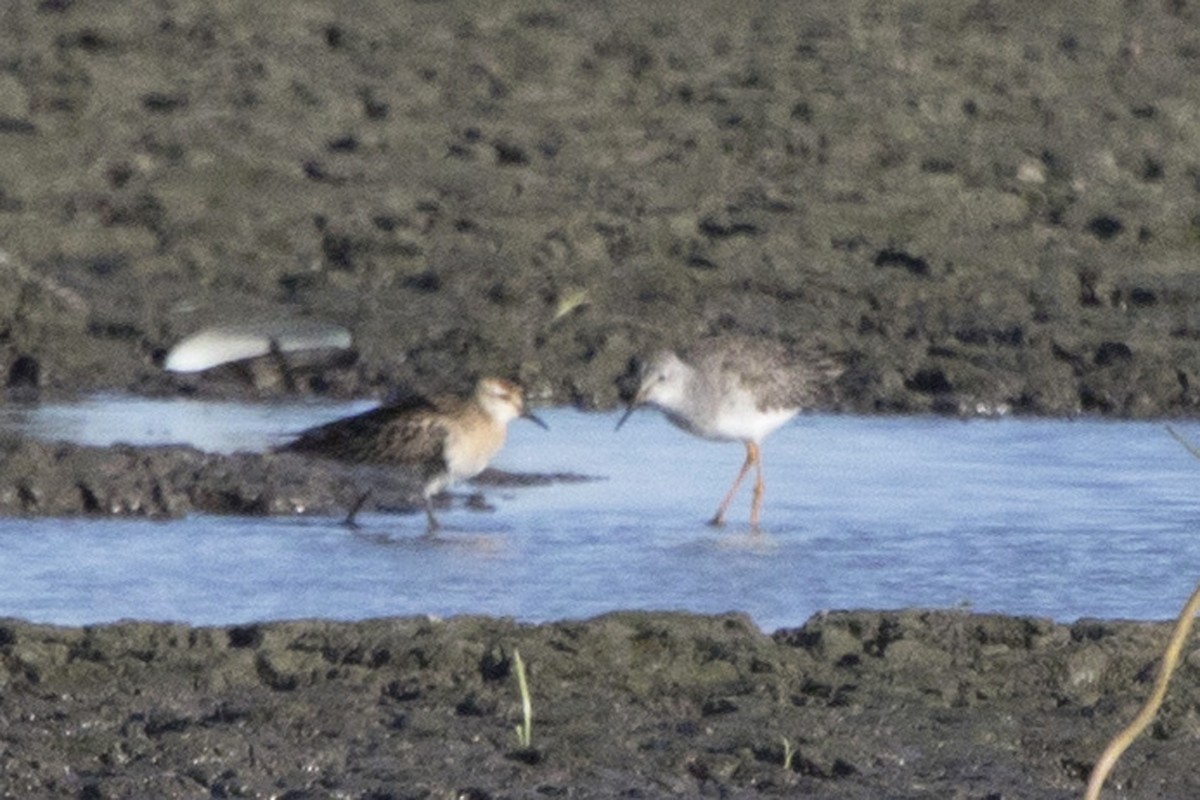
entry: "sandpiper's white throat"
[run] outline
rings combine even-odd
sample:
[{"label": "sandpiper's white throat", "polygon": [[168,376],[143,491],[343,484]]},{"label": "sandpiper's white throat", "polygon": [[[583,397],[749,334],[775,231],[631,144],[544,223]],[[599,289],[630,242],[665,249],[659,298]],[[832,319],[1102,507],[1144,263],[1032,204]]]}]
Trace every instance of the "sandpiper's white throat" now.
[{"label": "sandpiper's white throat", "polygon": [[707,439],[744,442],[747,458],[711,520],[713,525],[723,525],[727,509],[752,466],[756,473],[750,520],[752,530],[758,527],[765,488],[761,458],[761,441],[796,415],[803,408],[812,406],[841,370],[830,360],[819,356],[794,357],[780,344],[739,337],[721,337],[702,340],[684,358],[669,350],[660,351],[644,363],[637,392],[616,427],[620,428],[635,409],[645,404],[660,409],[673,424],[690,433]]},{"label": "sandpiper's white throat", "polygon": [[[483,471],[504,444],[508,423],[517,418],[526,418],[545,428],[545,423],[525,409],[522,393],[517,384],[498,378],[483,378],[469,396],[446,395],[412,398],[398,404],[388,405],[306,430],[279,451],[303,453],[350,463],[406,466],[416,471],[422,482],[424,507],[427,515],[429,533],[440,527],[432,509],[431,498],[453,483],[471,478]],[[364,494],[347,517],[349,522],[366,499]]]}]

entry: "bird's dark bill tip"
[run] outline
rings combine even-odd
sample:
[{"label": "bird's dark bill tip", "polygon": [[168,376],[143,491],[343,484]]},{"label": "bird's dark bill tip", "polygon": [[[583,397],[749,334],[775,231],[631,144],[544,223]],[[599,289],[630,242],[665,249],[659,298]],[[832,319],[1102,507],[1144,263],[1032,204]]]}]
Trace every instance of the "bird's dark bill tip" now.
[{"label": "bird's dark bill tip", "polygon": [[532,422],[545,430],[549,430],[549,426],[540,418],[531,412],[523,412],[521,417]]},{"label": "bird's dark bill tip", "polygon": [[636,409],[638,407],[634,404],[630,404],[620,418],[614,430],[620,430],[620,429]]}]

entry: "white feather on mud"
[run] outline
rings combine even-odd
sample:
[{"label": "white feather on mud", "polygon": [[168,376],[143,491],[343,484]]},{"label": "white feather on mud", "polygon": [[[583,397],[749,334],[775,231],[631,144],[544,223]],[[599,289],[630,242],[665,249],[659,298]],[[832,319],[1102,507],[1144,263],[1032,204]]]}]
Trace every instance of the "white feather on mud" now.
[{"label": "white feather on mud", "polygon": [[347,350],[353,341],[350,332],[342,326],[326,322],[307,320],[286,320],[281,321],[220,325],[203,329],[185,338],[172,348],[165,359],[164,366],[168,371],[185,373],[203,371],[221,365],[267,355],[273,352],[284,353],[317,350]]}]

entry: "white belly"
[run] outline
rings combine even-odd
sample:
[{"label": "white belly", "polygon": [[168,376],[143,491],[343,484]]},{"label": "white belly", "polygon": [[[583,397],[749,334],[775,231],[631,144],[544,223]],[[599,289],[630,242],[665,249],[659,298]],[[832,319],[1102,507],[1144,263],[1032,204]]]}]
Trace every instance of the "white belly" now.
[{"label": "white belly", "polygon": [[799,409],[794,407],[763,410],[759,408],[753,395],[741,388],[721,393],[712,392],[695,396],[686,396],[677,408],[660,407],[675,425],[696,435],[713,440],[746,441],[758,442],[798,414]]},{"label": "white belly", "polygon": [[766,411],[757,411],[723,418],[720,428],[725,438],[740,440],[744,441],[748,440],[759,442],[768,435],[782,426],[798,414],[798,409],[777,409]]}]

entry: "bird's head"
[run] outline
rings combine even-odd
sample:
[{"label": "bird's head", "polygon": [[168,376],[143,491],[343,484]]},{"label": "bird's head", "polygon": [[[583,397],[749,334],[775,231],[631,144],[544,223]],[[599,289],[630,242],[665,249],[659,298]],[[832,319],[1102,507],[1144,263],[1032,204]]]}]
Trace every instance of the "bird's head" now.
[{"label": "bird's head", "polygon": [[643,405],[651,405],[670,410],[679,407],[684,401],[692,369],[673,352],[668,350],[658,352],[644,363],[641,370],[638,390],[617,425],[619,430],[635,409]]},{"label": "bird's head", "polygon": [[547,430],[547,425],[539,418],[525,408],[523,393],[520,387],[508,380],[490,377],[479,380],[476,390],[476,399],[488,415],[497,422],[503,425],[519,417],[527,419]]}]

